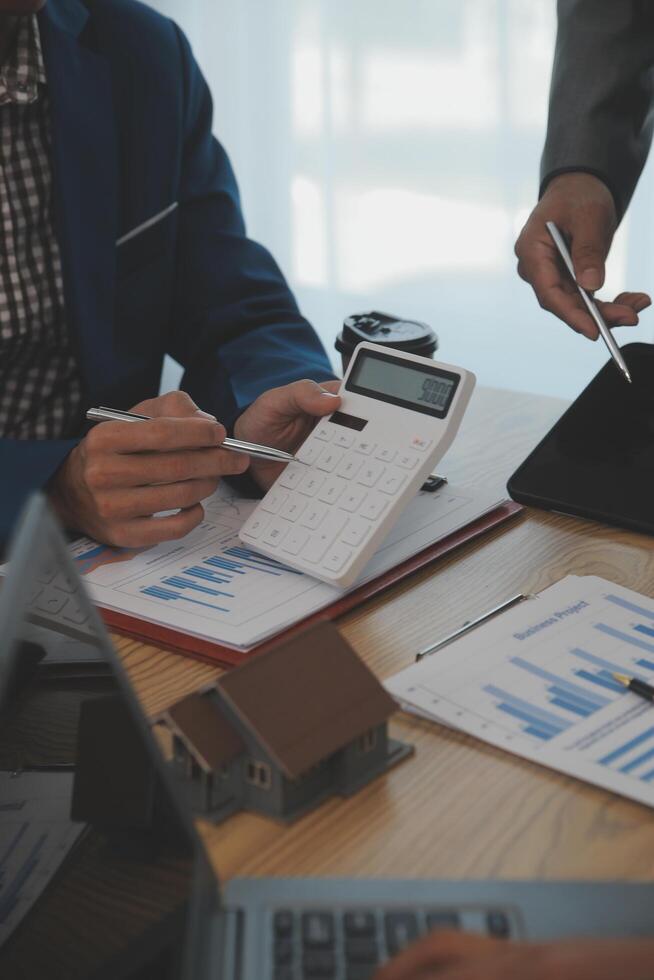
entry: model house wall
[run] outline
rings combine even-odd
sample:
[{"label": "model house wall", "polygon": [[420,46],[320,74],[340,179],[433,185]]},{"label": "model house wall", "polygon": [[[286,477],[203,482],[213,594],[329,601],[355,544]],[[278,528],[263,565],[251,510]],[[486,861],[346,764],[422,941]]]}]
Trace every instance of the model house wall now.
[{"label": "model house wall", "polygon": [[173,757],[171,762],[193,808],[219,821],[243,808],[284,821],[292,820],[333,794],[350,795],[412,752],[412,748],[388,737],[387,721],[397,705],[331,624],[322,622],[225,675],[167,709],[155,720],[172,732]]}]

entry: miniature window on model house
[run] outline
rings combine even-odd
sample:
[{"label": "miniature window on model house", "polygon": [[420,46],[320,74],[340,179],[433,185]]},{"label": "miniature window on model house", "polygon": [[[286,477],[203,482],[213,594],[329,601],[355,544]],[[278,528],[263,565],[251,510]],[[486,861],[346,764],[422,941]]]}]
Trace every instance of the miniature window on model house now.
[{"label": "miniature window on model house", "polygon": [[365,754],[371,751],[376,746],[377,734],[376,729],[372,728],[365,732],[358,740],[358,749],[361,754]]},{"label": "miniature window on model house", "polygon": [[271,771],[270,766],[261,762],[248,761],[246,768],[246,778],[248,782],[262,789],[270,789],[272,784]]}]

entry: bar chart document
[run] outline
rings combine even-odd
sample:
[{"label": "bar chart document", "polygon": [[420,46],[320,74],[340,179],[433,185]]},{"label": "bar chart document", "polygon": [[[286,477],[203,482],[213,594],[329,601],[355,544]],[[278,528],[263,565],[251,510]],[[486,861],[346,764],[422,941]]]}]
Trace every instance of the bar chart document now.
[{"label": "bar chart document", "polygon": [[613,679],[614,671],[654,683],[654,600],[600,578],[571,576],[386,681],[386,687],[406,709],[460,730],[513,753],[649,805],[654,805],[654,705],[634,695]]},{"label": "bar chart document", "polygon": [[[72,545],[72,555],[97,605],[243,651],[336,601],[343,591],[289,568],[242,545],[237,532],[258,502],[240,497],[223,484],[213,496],[204,502],[205,520],[182,540],[167,542],[143,551],[111,548],[83,538]],[[497,497],[447,485],[435,493],[418,493],[364,570],[356,586],[375,577],[497,507]]]},{"label": "bar chart document", "polygon": [[3,771],[0,775],[0,946],[4,943],[45,888],[78,838],[85,825],[73,822],[69,818],[73,779],[73,773],[22,773],[18,775]]}]

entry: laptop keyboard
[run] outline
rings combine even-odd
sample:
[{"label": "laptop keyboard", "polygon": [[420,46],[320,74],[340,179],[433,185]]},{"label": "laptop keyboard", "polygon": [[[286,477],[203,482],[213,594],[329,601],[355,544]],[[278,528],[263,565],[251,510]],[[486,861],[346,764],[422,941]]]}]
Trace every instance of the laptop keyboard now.
[{"label": "laptop keyboard", "polygon": [[359,908],[351,910],[322,909],[313,911],[287,909],[276,909],[271,916],[273,969],[271,974],[274,980],[370,980],[379,965],[402,950],[427,932],[437,929],[467,930],[507,939],[514,932],[513,913],[504,909],[473,907],[459,909],[439,908]]}]

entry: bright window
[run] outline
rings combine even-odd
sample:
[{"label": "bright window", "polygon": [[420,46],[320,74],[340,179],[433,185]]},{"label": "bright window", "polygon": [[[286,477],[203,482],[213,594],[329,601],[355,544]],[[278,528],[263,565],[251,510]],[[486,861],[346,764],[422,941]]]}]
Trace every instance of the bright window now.
[{"label": "bright window", "polygon": [[[555,0],[185,0],[158,0],[152,4],[179,21],[188,34],[214,94],[216,132],[231,155],[239,180],[250,233],[269,247],[286,272],[302,306],[334,358],[333,342],[346,314],[376,308],[427,321],[437,330],[442,358],[475,370],[480,383],[573,397],[608,358],[602,345],[589,343],[540,310],[530,289],[516,277],[513,242],[536,198],[556,22]],[[624,289],[649,289],[652,277],[652,182],[646,178],[618,235],[610,262],[606,295]],[[618,330],[618,342],[652,339],[652,313],[645,314],[644,327]]]}]

